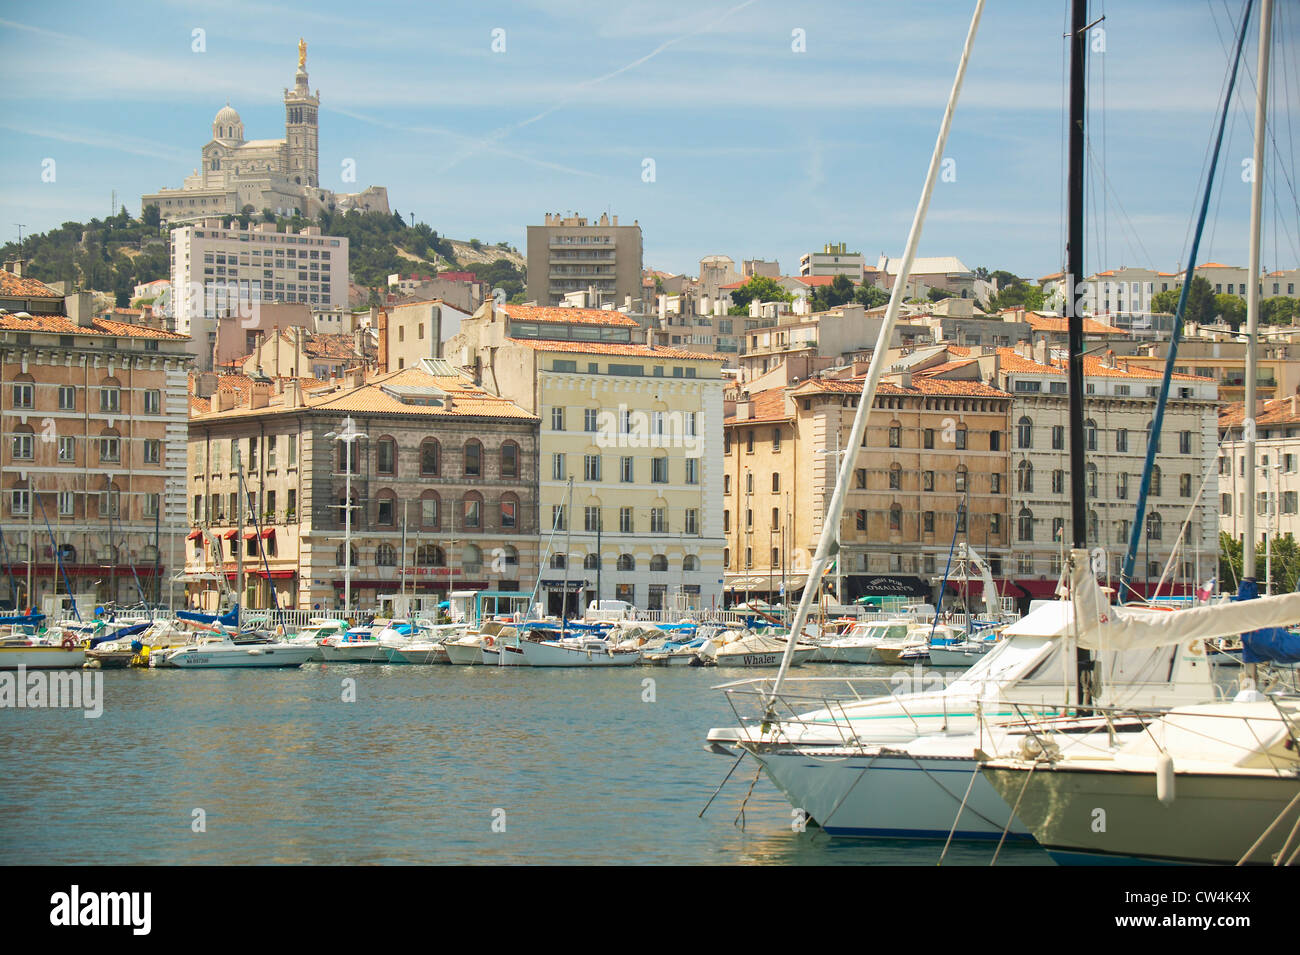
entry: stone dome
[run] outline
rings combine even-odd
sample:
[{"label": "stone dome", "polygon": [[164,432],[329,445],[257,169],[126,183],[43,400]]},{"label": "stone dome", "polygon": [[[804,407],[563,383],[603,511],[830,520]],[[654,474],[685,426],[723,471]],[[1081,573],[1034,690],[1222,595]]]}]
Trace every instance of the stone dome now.
[{"label": "stone dome", "polygon": [[242,121],[237,111],[228,104],[219,110],[213,121],[213,139],[242,142],[243,138]]}]

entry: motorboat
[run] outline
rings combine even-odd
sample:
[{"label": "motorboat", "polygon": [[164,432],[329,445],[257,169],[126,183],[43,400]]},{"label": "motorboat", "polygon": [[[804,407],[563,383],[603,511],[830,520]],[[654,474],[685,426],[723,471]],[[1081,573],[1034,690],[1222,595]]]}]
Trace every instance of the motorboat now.
[{"label": "motorboat", "polygon": [[[746,633],[739,631],[727,631],[720,635],[712,655],[712,661],[719,667],[775,667],[780,665],[789,637],[758,633]],[[793,656],[793,665],[797,666],[809,661],[819,650],[815,644],[798,641]]]},{"label": "motorboat", "polygon": [[321,656],[325,662],[341,662],[364,663],[372,662],[387,663],[389,658],[374,629],[370,626],[350,627],[341,634],[336,633],[319,639],[316,644]]},{"label": "motorboat", "polygon": [[41,632],[36,626],[21,624],[11,624],[0,632],[0,670],[27,669],[52,669],[81,667],[85,662],[86,652],[80,640],[55,630]]},{"label": "motorboat", "polygon": [[194,669],[238,668],[287,668],[300,666],[312,657],[314,648],[273,641],[259,641],[237,642],[228,634],[220,631],[210,631],[200,634],[194,642],[175,648],[154,651],[149,658],[151,667]]}]

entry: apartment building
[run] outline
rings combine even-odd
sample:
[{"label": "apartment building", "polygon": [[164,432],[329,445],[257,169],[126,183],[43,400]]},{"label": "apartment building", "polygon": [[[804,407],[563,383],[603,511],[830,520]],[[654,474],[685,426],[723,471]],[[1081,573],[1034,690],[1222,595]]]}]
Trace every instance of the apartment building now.
[{"label": "apartment building", "polygon": [[865,272],[865,259],[861,252],[848,253],[846,242],[824,244],[822,251],[806,253],[800,257],[799,276],[826,276],[845,275],[855,284],[862,284]]},{"label": "apartment building", "polygon": [[[351,605],[374,607],[380,594],[445,594],[454,589],[530,590],[537,571],[537,418],[515,404],[477,387],[442,360],[426,359],[411,367],[368,378],[359,370],[331,383],[254,377],[241,387],[218,388],[209,398],[194,398],[189,426],[188,489],[191,528],[186,552],[187,592],[191,604],[215,609],[227,584],[233,588],[242,547],[247,608],[341,609],[350,568]],[[350,547],[345,550],[346,509],[351,506]],[[347,432],[362,435],[348,442],[337,437]]]},{"label": "apartment building", "polygon": [[632,317],[606,310],[512,306],[497,308],[488,302],[463,324],[461,334],[448,343],[448,359],[467,369],[485,387],[539,416],[540,553],[545,556],[539,595],[551,612],[559,612],[567,596],[571,608],[595,599],[623,599],[649,610],[675,606],[702,608],[720,605],[722,568],[722,476],[716,449],[722,444],[723,381],[722,357],[637,343],[640,327]]},{"label": "apartment building", "polygon": [[90,292],[64,297],[36,280],[22,277],[20,271],[0,271],[0,483],[0,593],[9,607],[45,606],[45,598],[68,594],[68,586],[101,602],[167,601],[167,579],[182,558],[185,514],[183,471],[189,339],[167,331],[93,316]]},{"label": "apartment building", "polygon": [[527,298],[541,306],[559,305],[567,293],[592,289],[606,301],[623,302],[627,297],[640,298],[643,263],[642,233],[639,224],[619,226],[617,217],[604,214],[590,225],[585,217],[547,213],[543,225],[527,227]]},{"label": "apartment building", "polygon": [[199,371],[209,371],[213,369],[218,323],[252,328],[258,325],[257,315],[263,303],[297,303],[332,308],[348,306],[349,239],[323,235],[318,226],[307,226],[295,233],[277,233],[275,223],[257,222],[241,228],[236,221],[227,229],[217,217],[171,230],[171,276],[175,331],[192,338]]},{"label": "apartment building", "polygon": [[[1255,530],[1257,543],[1262,542],[1266,534],[1281,536],[1289,533],[1300,540],[1300,397],[1293,394],[1281,398],[1261,401],[1259,413],[1255,416],[1256,435],[1255,454]],[[1235,539],[1241,540],[1243,515],[1248,503],[1245,498],[1244,480],[1248,464],[1243,432],[1244,404],[1239,402],[1221,408],[1218,422],[1220,442],[1218,462],[1220,529]],[[1262,580],[1262,566],[1258,575]]]}]

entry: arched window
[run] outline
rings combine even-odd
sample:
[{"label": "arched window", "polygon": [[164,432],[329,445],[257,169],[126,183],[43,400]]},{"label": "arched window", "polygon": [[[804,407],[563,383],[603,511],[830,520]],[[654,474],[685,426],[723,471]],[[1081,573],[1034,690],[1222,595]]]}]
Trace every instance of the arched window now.
[{"label": "arched window", "polygon": [[464,445],[464,477],[482,477],[482,446],[479,441],[472,439]]},{"label": "arched window", "polygon": [[482,516],[483,500],[482,495],[477,492],[467,492],[462,500],[462,512],[463,518],[462,527],[466,529],[479,529],[482,525]]},{"label": "arched window", "polygon": [[1086,451],[1097,451],[1097,425],[1094,419],[1087,419],[1084,424],[1086,441]]},{"label": "arched window", "polygon": [[659,554],[652,556],[650,562],[650,572],[666,572],[668,568],[668,562],[666,556]]},{"label": "arched window", "polygon": [[397,501],[395,492],[391,489],[385,488],[376,493],[376,526],[390,527],[396,525]]},{"label": "arched window", "polygon": [[698,571],[699,569],[699,562],[698,557],[691,555],[687,555],[683,561],[683,571],[687,572]]},{"label": "arched window", "polygon": [[1100,543],[1099,526],[1099,520],[1097,512],[1093,510],[1089,510],[1087,516],[1088,538],[1089,542],[1096,543]]},{"label": "arched window", "polygon": [[61,544],[58,548],[58,558],[64,564],[75,564],[77,561],[77,552],[75,546],[68,544]]},{"label": "arched window", "polygon": [[1018,515],[1018,529],[1017,538],[1021,541],[1033,541],[1033,518],[1032,511],[1026,507],[1022,507]]},{"label": "arched window", "polygon": [[597,570],[600,566],[600,559],[598,554],[590,553],[585,556],[583,566],[584,570]]},{"label": "arched window", "polygon": [[472,543],[464,546],[459,555],[459,562],[464,575],[477,575],[481,573],[483,568],[483,558],[481,549]]},{"label": "arched window", "polygon": [[426,544],[417,547],[414,553],[414,564],[418,567],[446,567],[446,554],[441,547],[431,544]]},{"label": "arched window", "polygon": [[420,450],[420,472],[422,476],[440,476],[440,466],[441,460],[439,443],[436,439],[428,438],[421,443]]},{"label": "arched window", "polygon": [[956,492],[963,493],[967,492],[968,482],[968,468],[964,465],[959,465],[956,470],[955,475],[955,483],[954,487]]},{"label": "arched window", "polygon": [[347,548],[350,559],[345,565],[345,547],[341,543],[336,550],[336,566],[340,568],[350,567],[355,569],[358,565],[358,553],[355,545],[351,545]]},{"label": "arched window", "polygon": [[619,571],[635,571],[635,558],[629,554],[623,554],[618,557],[616,568]]},{"label": "arched window", "polygon": [[394,547],[389,544],[380,544],[376,550],[375,562],[377,566],[384,567],[391,567],[396,565],[396,552]]},{"label": "arched window", "polygon": [[1095,464],[1087,463],[1085,469],[1088,497],[1097,497],[1099,492],[1099,473]]},{"label": "arched window", "polygon": [[771,487],[772,493],[780,493],[780,472],[773,472],[771,478]]},{"label": "arched window", "polygon": [[502,560],[507,573],[516,573],[519,565],[519,558],[517,549],[510,545],[505,545],[502,549]]},{"label": "arched window", "polygon": [[506,479],[514,479],[519,477],[519,447],[514,441],[507,441],[502,444],[500,451],[501,478]]},{"label": "arched window", "polygon": [[1017,491],[1020,493],[1032,493],[1033,489],[1033,468],[1031,463],[1027,460],[1022,460],[1017,466]]},{"label": "arched window", "polygon": [[549,565],[551,569],[561,570],[566,569],[567,565],[566,555],[557,553],[551,556]]},{"label": "arched window", "polygon": [[420,502],[420,510],[418,516],[420,526],[424,529],[439,529],[441,516],[440,497],[436,491],[428,490],[421,493]]},{"label": "arched window", "polygon": [[901,465],[895,463],[890,466],[889,473],[889,488],[893,490],[897,490],[901,489],[901,474],[902,472]]},{"label": "arched window", "polygon": [[505,531],[512,531],[517,529],[519,524],[519,501],[517,495],[509,492],[501,496],[499,504],[500,510],[500,528]]},{"label": "arched window", "polygon": [[1147,516],[1147,537],[1152,540],[1162,540],[1162,522],[1159,514],[1153,511]]},{"label": "arched window", "polygon": [[724,554],[723,552],[724,562],[724,569],[730,568],[730,552],[729,548],[724,548]]},{"label": "arched window", "polygon": [[890,506],[889,515],[889,529],[895,531],[901,530],[901,521],[902,509],[899,504],[894,504]]},{"label": "arched window", "polygon": [[1022,416],[1019,420],[1017,426],[1017,440],[1019,449],[1028,449],[1032,448],[1032,420],[1026,416]]},{"label": "arched window", "polygon": [[119,485],[111,481],[106,481],[100,496],[100,507],[99,512],[101,517],[109,517],[116,518],[121,516],[120,506],[121,502]]},{"label": "arched window", "polygon": [[376,472],[383,475],[396,475],[397,469],[397,443],[392,437],[383,437],[376,442]]}]

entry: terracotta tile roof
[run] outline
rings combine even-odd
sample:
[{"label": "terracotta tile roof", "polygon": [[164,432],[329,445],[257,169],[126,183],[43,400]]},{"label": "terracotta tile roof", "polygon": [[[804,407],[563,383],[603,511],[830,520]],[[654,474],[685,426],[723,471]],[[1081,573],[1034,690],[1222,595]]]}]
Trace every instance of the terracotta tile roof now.
[{"label": "terracotta tile roof", "polygon": [[963,357],[970,356],[974,350],[972,346],[946,345],[946,349],[950,355]]},{"label": "terracotta tile roof", "polygon": [[1041,277],[1038,281],[1040,282],[1044,282],[1056,280],[1064,278],[1064,272],[1058,272]]},{"label": "terracotta tile roof", "polygon": [[[1263,410],[1255,416],[1257,427],[1300,424],[1300,397],[1290,396],[1263,402]],[[1223,428],[1241,427],[1243,421],[1245,406],[1243,402],[1235,402],[1222,407],[1219,412],[1218,427]]]},{"label": "terracotta tile roof", "polygon": [[[910,394],[929,395],[1010,398],[1008,393],[980,382],[937,379],[918,374],[913,376],[911,388],[906,388],[881,380],[878,389],[878,395],[906,395]],[[834,379],[824,378],[810,379],[794,389],[793,394],[837,393],[844,394],[861,394],[866,376],[850,379]]]},{"label": "terracotta tile roof", "polygon": [[751,404],[751,416],[747,418],[728,417],[723,424],[747,424],[789,420],[793,417],[786,409],[785,386],[779,386],[751,394],[748,399]]},{"label": "terracotta tile roof", "polygon": [[528,347],[534,350],[584,354],[610,355],[632,357],[689,360],[726,361],[722,356],[691,352],[677,349],[657,346],[653,348],[641,344],[522,339],[510,338],[511,343]]},{"label": "terracotta tile roof", "polygon": [[66,316],[56,315],[43,315],[31,316],[24,313],[0,313],[0,329],[19,331],[33,331],[67,335],[93,335],[111,337],[143,338],[176,341],[187,341],[187,336],[142,325],[118,322],[102,318],[92,318],[92,326],[82,327]]},{"label": "terracotta tile roof", "polygon": [[1226,265],[1221,263],[1213,262],[1205,263],[1197,266],[1197,269],[1219,268],[1238,268],[1240,267]]},{"label": "terracotta tile roof", "polygon": [[[1136,364],[1129,365],[1122,356],[1114,368],[1107,367],[1099,355],[1084,355],[1083,360],[1084,377],[1135,378],[1150,380],[1160,380],[1163,376],[1163,371]],[[1002,371],[1020,374],[1038,374],[1064,377],[1066,373],[1066,363],[1064,359],[1049,359],[1051,364],[1045,365],[1019,355],[1013,348],[999,348],[1000,364]],[[1198,381],[1214,380],[1206,377],[1174,372],[1172,378],[1177,380]]]},{"label": "terracotta tile roof", "polygon": [[0,270],[0,295],[8,297],[31,298],[52,298],[62,300],[63,296],[45,284],[33,278],[27,277],[20,277],[6,270]]},{"label": "terracotta tile roof", "polygon": [[835,276],[790,276],[790,278],[803,284],[809,286],[828,286],[833,283]]},{"label": "terracotta tile roof", "polygon": [[507,305],[500,308],[511,320],[545,323],[589,324],[628,327],[639,327],[636,320],[625,314],[614,310],[560,307],[515,305]]},{"label": "terracotta tile roof", "polygon": [[[1068,319],[1060,316],[1051,316],[1026,310],[1024,319],[1030,326],[1032,331],[1059,333],[1064,334],[1068,332]],[[1122,335],[1126,334],[1123,330],[1103,323],[1090,318],[1084,317],[1083,322],[1083,334],[1110,335]]]},{"label": "terracotta tile roof", "polygon": [[[447,370],[447,374],[434,374],[425,370],[422,364],[371,378],[358,388],[342,387],[331,389],[328,382],[316,382],[314,386],[304,383],[304,404],[302,409],[286,409],[281,398],[273,393],[270,404],[264,408],[253,409],[238,407],[219,412],[207,412],[211,417],[224,419],[254,416],[285,411],[293,414],[300,410],[430,417],[474,417],[534,421],[539,419],[507,399],[493,395],[452,370],[450,364],[430,362],[434,367]],[[405,402],[385,388],[436,388],[450,397],[450,407]],[[225,387],[236,392],[242,402],[246,398],[247,376],[228,375]]]},{"label": "terracotta tile roof", "polygon": [[946,362],[938,365],[928,367],[919,373],[929,376],[936,376],[940,374],[958,369],[967,367],[976,362],[976,360],[968,358]]}]

